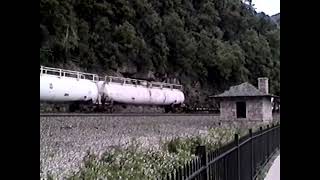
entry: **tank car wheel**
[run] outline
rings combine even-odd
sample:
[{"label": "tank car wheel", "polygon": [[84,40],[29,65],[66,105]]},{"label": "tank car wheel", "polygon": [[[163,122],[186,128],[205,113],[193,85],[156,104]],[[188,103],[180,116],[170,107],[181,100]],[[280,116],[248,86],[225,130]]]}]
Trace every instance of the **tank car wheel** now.
[{"label": "tank car wheel", "polygon": [[93,112],[97,113],[101,111],[101,106],[100,108],[98,104],[97,106],[93,107]]},{"label": "tank car wheel", "polygon": [[174,110],[178,113],[183,113],[184,111],[185,110],[181,107],[178,107]]},{"label": "tank car wheel", "polygon": [[171,108],[169,107],[164,107],[165,111],[165,113],[170,113],[171,112]]},{"label": "tank car wheel", "polygon": [[74,112],[78,109],[76,104],[70,104],[69,107],[69,112]]},{"label": "tank car wheel", "polygon": [[58,112],[62,111],[61,110],[59,105],[54,105],[53,107],[54,111]]},{"label": "tank car wheel", "polygon": [[79,112],[84,113],[86,112],[86,107],[83,105],[79,105]]}]

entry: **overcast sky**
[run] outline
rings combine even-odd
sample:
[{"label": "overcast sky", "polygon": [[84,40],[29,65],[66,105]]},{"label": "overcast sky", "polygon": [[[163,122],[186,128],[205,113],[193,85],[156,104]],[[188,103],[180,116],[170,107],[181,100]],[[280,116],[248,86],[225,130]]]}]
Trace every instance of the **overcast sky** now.
[{"label": "overcast sky", "polygon": [[252,4],[254,4],[254,8],[255,6],[257,12],[261,12],[262,11],[270,16],[271,16],[280,12],[280,0],[252,0]]}]

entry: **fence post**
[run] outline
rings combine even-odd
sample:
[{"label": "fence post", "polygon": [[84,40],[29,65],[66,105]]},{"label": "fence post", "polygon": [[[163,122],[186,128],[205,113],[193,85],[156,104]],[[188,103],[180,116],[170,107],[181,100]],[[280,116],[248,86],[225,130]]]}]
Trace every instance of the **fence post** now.
[{"label": "fence post", "polygon": [[250,148],[251,150],[250,151],[251,155],[250,153],[251,157],[251,172],[250,170],[251,174],[251,178],[249,179],[254,180],[254,162],[253,157],[254,159],[254,154],[253,150],[254,152],[253,143],[253,134],[252,129],[249,129],[250,141],[251,148]]},{"label": "fence post", "polygon": [[201,159],[201,167],[205,167],[205,169],[206,170],[202,171],[201,175],[201,179],[205,180],[209,180],[209,175],[208,162],[207,153],[206,146],[197,146],[196,151],[196,155],[198,155]]},{"label": "fence post", "polygon": [[237,134],[235,134],[235,141],[237,148],[237,180],[240,180],[240,172],[241,174],[240,165],[240,152],[239,139],[239,135]]}]

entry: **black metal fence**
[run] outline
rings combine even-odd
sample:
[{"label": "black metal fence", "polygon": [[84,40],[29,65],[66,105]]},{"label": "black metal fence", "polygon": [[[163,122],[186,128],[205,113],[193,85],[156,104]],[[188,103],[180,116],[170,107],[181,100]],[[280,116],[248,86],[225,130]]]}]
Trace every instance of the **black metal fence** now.
[{"label": "black metal fence", "polygon": [[264,130],[261,126],[258,132],[252,132],[251,128],[246,136],[240,138],[236,133],[234,141],[212,152],[207,152],[206,147],[204,146],[198,146],[196,151],[198,156],[190,162],[177,169],[162,180],[255,180],[262,166],[264,166],[280,146],[280,124],[269,126]]}]

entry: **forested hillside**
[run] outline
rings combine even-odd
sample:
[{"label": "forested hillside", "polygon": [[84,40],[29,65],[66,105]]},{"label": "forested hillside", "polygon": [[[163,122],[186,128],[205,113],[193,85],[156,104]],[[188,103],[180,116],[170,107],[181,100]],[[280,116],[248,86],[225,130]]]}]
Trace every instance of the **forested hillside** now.
[{"label": "forested hillside", "polygon": [[162,81],[176,80],[185,86],[187,101],[198,103],[204,103],[207,96],[223,91],[230,86],[247,81],[257,86],[257,78],[263,76],[269,77],[271,93],[280,94],[280,30],[270,17],[263,14],[258,14],[249,6],[238,0],[109,0],[40,0],[40,64],[44,65],[105,74]]},{"label": "forested hillside", "polygon": [[280,13],[278,13],[276,14],[270,17],[272,17],[273,20],[274,18],[274,21],[280,25]]}]

